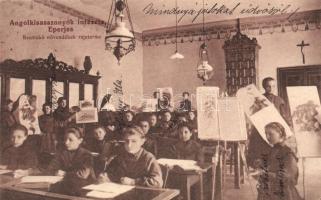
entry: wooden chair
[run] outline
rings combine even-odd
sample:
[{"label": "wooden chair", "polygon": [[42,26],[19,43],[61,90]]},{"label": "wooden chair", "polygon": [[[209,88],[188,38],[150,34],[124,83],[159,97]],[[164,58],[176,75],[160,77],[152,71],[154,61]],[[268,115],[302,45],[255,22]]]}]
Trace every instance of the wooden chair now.
[{"label": "wooden chair", "polygon": [[176,139],[163,137],[159,136],[154,136],[154,141],[156,141],[156,150],[157,154],[156,157],[159,158],[166,158],[171,157],[171,153],[170,149],[177,141]]},{"label": "wooden chair", "polygon": [[162,172],[163,185],[162,188],[166,188],[167,186],[167,182],[170,169],[171,168],[167,165],[160,165]]},{"label": "wooden chair", "polygon": [[196,185],[200,184],[200,187],[194,188],[200,191],[197,191],[198,195],[197,194],[197,199],[201,199],[202,192],[201,190],[203,189],[197,189],[198,188],[202,188],[203,181],[202,178],[202,174],[197,173],[193,171],[185,171],[179,167],[175,167],[171,169],[169,175],[170,179],[170,187],[180,189],[182,199],[186,200],[190,200],[192,199],[192,195],[191,191],[193,186]]},{"label": "wooden chair", "polygon": [[[170,169],[170,177],[174,177],[174,187],[180,186],[181,194],[184,200],[191,200],[192,198],[192,192],[191,194],[192,187],[197,190],[197,197],[193,197],[202,200],[204,199],[204,186],[203,188],[204,176],[203,171],[197,171],[191,170],[193,171],[187,171],[182,168],[179,166],[175,166]],[[204,157],[204,148],[202,148],[201,152],[203,153],[202,157]],[[177,181],[179,181],[178,185]],[[197,187],[193,187],[195,186],[197,186]],[[202,161],[203,163],[203,158]]]}]

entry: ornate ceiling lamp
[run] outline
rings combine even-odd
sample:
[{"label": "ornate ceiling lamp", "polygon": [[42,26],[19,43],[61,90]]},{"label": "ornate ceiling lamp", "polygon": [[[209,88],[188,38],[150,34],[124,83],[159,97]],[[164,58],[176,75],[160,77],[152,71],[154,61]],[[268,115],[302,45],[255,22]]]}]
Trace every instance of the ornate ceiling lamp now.
[{"label": "ornate ceiling lamp", "polygon": [[[199,52],[199,60],[197,66],[197,72],[198,78],[202,79],[203,81],[203,85],[205,85],[205,82],[211,78],[213,74],[213,67],[210,65],[209,64],[208,47],[206,43],[205,23],[205,12],[203,12],[203,43],[200,47]],[[204,9],[204,0],[203,1],[203,11]]]},{"label": "ornate ceiling lamp", "polygon": [[[135,39],[133,26],[128,5],[127,0],[112,0],[111,7],[108,19],[105,41],[106,50],[112,51],[114,55],[117,59],[119,64],[122,57],[135,50],[136,43]],[[124,20],[126,14],[130,25],[130,30],[127,29]]]},{"label": "ornate ceiling lamp", "polygon": [[[176,21],[176,27],[175,25],[176,30],[175,35],[176,33],[175,37],[175,41],[176,49],[174,54],[170,56],[170,59],[183,59],[184,57],[183,55],[178,52],[178,46],[177,42],[178,38],[178,28],[177,13],[179,12],[176,12],[176,19],[175,17]],[[175,0],[175,8],[177,8],[177,0]]]}]

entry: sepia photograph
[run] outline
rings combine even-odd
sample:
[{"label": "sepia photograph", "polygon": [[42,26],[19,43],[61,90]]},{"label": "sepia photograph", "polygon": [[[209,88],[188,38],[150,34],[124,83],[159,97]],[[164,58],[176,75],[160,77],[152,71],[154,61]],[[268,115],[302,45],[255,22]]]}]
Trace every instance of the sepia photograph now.
[{"label": "sepia photograph", "polygon": [[0,200],[173,200],[321,200],[321,0],[42,0],[0,0]]}]

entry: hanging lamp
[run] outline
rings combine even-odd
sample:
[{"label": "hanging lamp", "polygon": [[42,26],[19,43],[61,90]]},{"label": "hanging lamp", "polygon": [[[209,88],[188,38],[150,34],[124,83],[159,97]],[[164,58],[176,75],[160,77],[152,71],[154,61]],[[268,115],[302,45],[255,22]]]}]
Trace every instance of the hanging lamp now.
[{"label": "hanging lamp", "polygon": [[[177,15],[177,11],[175,17],[176,26],[175,41],[175,47],[176,49],[174,54],[170,56],[170,59],[183,59],[184,57],[183,55],[178,52],[178,46],[177,42],[178,36],[178,26]],[[175,0],[175,8],[177,8],[177,0]]]},{"label": "hanging lamp", "polygon": [[[205,12],[203,12],[203,34],[202,32],[203,37],[203,41],[204,41],[201,45],[199,49],[199,60],[197,64],[197,77],[203,80],[203,85],[205,85],[205,82],[210,79],[213,75],[213,68],[209,63],[208,47],[206,43],[205,22]],[[204,9],[204,0],[203,1],[203,11]]]},{"label": "hanging lamp", "polygon": [[[122,57],[131,52],[135,50],[136,43],[135,39],[133,26],[130,14],[128,5],[127,0],[112,0],[111,7],[109,14],[107,25],[106,35],[105,40],[105,44],[106,50],[112,51],[114,55],[117,59],[119,64]],[[130,26],[130,30],[126,28],[124,20],[126,13]]]}]

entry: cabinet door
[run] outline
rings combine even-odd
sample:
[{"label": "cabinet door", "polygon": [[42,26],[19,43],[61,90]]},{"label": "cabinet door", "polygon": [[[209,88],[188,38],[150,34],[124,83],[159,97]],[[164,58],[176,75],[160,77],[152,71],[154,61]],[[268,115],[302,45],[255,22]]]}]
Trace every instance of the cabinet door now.
[{"label": "cabinet door", "polygon": [[93,84],[85,84],[84,89],[85,89],[84,94],[84,100],[94,100],[94,89]]},{"label": "cabinet door", "polygon": [[73,106],[79,106],[79,83],[69,83],[69,107],[71,108]]},{"label": "cabinet door", "polygon": [[42,106],[46,101],[46,81],[44,80],[32,80],[32,94],[37,96],[37,107],[38,115],[41,115],[43,113],[42,110]]},{"label": "cabinet door", "polygon": [[317,86],[317,87],[319,94],[320,102],[321,100],[321,65],[318,69],[312,70],[307,72],[307,83],[308,85],[312,85]]},{"label": "cabinet door", "polygon": [[25,79],[21,78],[10,78],[10,96],[9,98],[14,101],[16,101],[20,95],[24,94],[25,92]]}]

